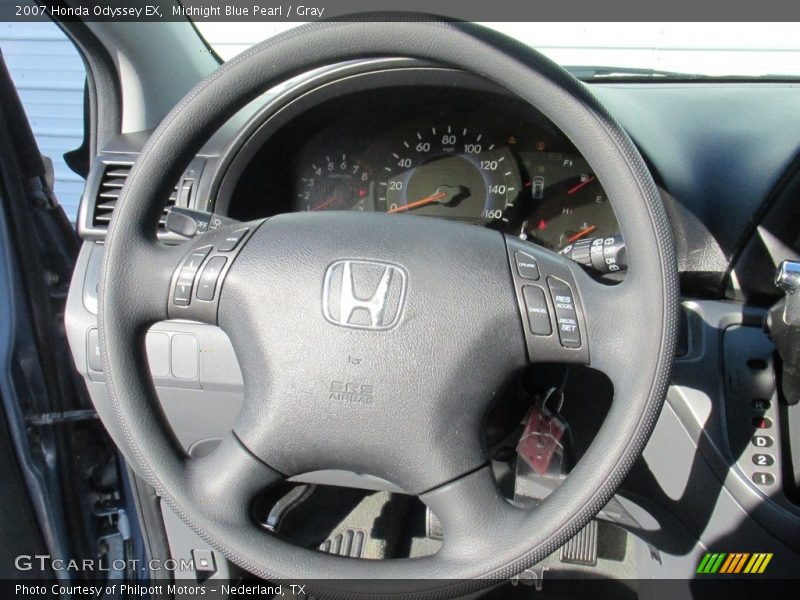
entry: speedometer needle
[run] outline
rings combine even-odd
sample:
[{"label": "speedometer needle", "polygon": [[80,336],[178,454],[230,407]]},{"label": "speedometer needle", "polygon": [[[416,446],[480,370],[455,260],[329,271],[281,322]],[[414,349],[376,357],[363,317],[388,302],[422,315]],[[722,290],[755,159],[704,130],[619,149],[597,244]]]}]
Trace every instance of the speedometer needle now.
[{"label": "speedometer needle", "polygon": [[423,198],[407,204],[397,206],[388,210],[387,213],[398,213],[403,212],[430,204],[446,198],[449,194],[444,191],[437,191],[437,192]]},{"label": "speedometer needle", "polygon": [[591,225],[579,231],[571,236],[567,239],[567,243],[571,244],[588,234],[594,231],[598,227],[595,225]]}]

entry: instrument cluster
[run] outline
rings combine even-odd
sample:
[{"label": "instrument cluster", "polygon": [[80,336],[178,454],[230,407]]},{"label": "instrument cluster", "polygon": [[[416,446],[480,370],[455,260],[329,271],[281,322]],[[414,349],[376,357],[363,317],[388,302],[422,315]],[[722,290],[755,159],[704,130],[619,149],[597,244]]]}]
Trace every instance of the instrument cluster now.
[{"label": "instrument cluster", "polygon": [[[605,273],[625,270],[624,242],[604,188],[588,163],[558,129],[541,115],[523,112],[513,102],[488,94],[459,97],[457,92],[424,88],[410,99],[391,95],[391,90],[375,91],[370,99],[363,95],[345,96],[309,110],[266,143],[264,150],[250,161],[251,178],[263,177],[263,186],[278,190],[287,201],[272,203],[273,213],[292,211],[325,211],[336,210],[382,212],[401,218],[413,215],[457,220],[495,229],[567,255],[589,268]],[[270,216],[263,205],[254,199],[240,217]]]}]

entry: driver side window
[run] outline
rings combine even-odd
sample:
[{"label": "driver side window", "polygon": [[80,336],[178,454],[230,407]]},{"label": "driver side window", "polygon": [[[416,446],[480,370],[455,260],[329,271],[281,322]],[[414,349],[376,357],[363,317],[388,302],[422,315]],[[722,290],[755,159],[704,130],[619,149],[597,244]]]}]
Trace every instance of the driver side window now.
[{"label": "driver side window", "polygon": [[68,167],[63,155],[81,146],[84,134],[84,90],[86,74],[84,65],[74,45],[59,27],[48,21],[44,22],[12,22],[0,23],[0,48],[26,112],[41,153],[52,160],[55,175],[54,192],[70,221],[75,223],[84,183],[83,178]]}]

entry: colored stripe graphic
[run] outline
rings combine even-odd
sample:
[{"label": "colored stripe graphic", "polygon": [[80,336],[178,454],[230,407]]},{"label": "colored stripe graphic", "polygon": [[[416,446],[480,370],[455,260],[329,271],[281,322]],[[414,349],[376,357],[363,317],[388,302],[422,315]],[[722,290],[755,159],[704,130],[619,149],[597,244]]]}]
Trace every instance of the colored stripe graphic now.
[{"label": "colored stripe graphic", "polygon": [[707,563],[709,562],[711,554],[707,553],[706,553],[703,558],[701,562],[697,568],[696,573],[705,573],[706,571]]},{"label": "colored stripe graphic", "polygon": [[773,553],[706,553],[697,568],[696,573],[701,574],[760,574],[764,573],[773,556]]},{"label": "colored stripe graphic", "polygon": [[720,569],[719,573],[728,573],[730,568],[732,564],[738,562],[739,555],[735,553],[730,553],[732,554],[728,554],[727,558]]},{"label": "colored stripe graphic", "polygon": [[711,574],[717,573],[723,561],[727,555],[726,553],[706,553],[706,554],[697,569],[696,573]]},{"label": "colored stripe graphic", "polygon": [[748,553],[731,553],[723,565],[719,572],[725,574],[736,573],[740,572],[750,554]]},{"label": "colored stripe graphic", "polygon": [[773,557],[773,553],[755,553],[745,568],[744,573],[756,574],[760,574],[764,572],[767,566]]},{"label": "colored stripe graphic", "polygon": [[734,573],[740,573],[745,564],[746,561],[750,555],[749,553],[742,553],[741,558],[735,568]]}]

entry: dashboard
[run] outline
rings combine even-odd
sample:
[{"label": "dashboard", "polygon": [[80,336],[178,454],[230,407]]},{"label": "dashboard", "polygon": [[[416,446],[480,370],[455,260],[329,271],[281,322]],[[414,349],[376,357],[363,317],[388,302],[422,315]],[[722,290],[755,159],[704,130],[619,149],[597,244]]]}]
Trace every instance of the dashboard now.
[{"label": "dashboard", "polygon": [[[496,230],[562,253],[600,274],[621,274],[626,268],[625,246],[614,211],[599,179],[571,142],[542,115],[510,97],[491,91],[441,85],[415,85],[404,89],[376,87],[348,90],[346,80],[341,94],[315,102],[315,93],[296,101],[302,110],[278,125],[263,142],[257,133],[233,160],[229,172],[237,173],[231,194],[219,200],[229,217],[245,220],[287,212],[342,210],[380,212],[401,218],[410,215],[456,220]],[[371,85],[380,84],[380,76],[373,75]],[[264,189],[270,189],[269,202],[265,202]]]},{"label": "dashboard", "polygon": [[[571,142],[544,116],[505,91],[465,72],[402,59],[380,59],[355,62],[309,74],[277,93],[267,91],[213,134],[175,185],[177,205],[246,220],[311,209],[387,210],[436,195],[441,184],[446,195],[398,214],[464,219],[565,253],[605,279],[623,278],[628,250],[602,185]],[[682,292],[694,298],[747,298],[765,306],[777,300],[772,274],[781,257],[800,257],[800,202],[797,84],[789,83],[616,82],[587,86],[631,135],[651,170],[674,232]],[[120,165],[129,170],[151,131],[123,133],[105,145],[89,175],[78,221],[79,234],[86,240],[102,240],[118,190]],[[418,133],[432,146],[417,153]],[[569,245],[569,238],[592,226],[597,227]],[[449,125],[456,144],[442,142]],[[162,232],[161,238],[175,243],[181,239]],[[481,170],[480,160],[489,160],[488,169]],[[480,134],[480,153],[473,145]],[[343,173],[358,166],[358,174]],[[389,191],[389,185],[409,187]],[[501,163],[512,166],[498,173]]]}]

